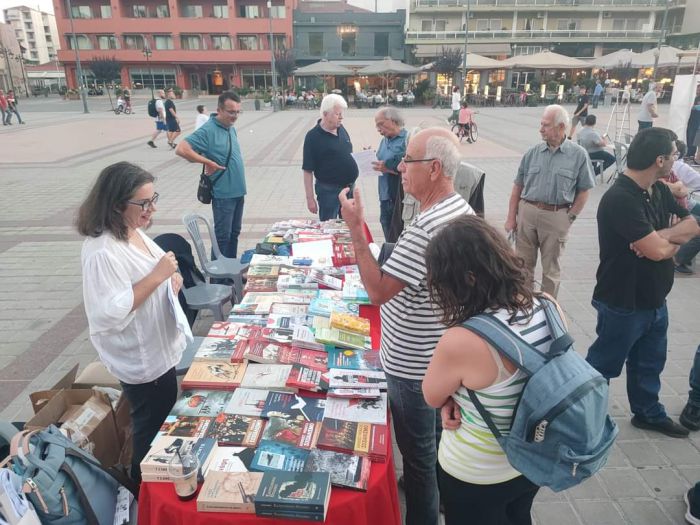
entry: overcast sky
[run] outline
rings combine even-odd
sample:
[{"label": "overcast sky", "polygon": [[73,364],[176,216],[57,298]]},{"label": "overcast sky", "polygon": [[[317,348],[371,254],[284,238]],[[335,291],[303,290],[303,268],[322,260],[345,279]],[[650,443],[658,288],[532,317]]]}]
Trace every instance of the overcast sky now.
[{"label": "overcast sky", "polygon": [[[24,2],[21,0],[0,0],[0,19],[4,19],[4,15],[1,14],[3,9],[20,5],[24,5],[44,11],[53,13],[53,5],[52,0],[28,0]],[[401,8],[407,8],[408,0],[376,0],[378,10],[381,12],[394,11]],[[375,6],[375,0],[349,0],[350,4],[359,6],[367,9],[374,10]]]}]

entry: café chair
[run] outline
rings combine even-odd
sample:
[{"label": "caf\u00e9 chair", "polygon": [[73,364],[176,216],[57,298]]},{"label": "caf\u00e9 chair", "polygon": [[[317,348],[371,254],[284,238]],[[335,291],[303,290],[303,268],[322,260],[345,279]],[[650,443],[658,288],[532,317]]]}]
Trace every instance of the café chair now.
[{"label": "caf\u00e9 chair", "polygon": [[204,309],[212,311],[215,321],[225,321],[226,317],[222,306],[229,301],[233,304],[233,288],[227,285],[203,283],[189,288],[182,288],[188,307],[194,310],[202,310]]},{"label": "caf\u00e9 chair", "polygon": [[[248,269],[248,264],[243,264],[237,259],[225,257],[221,254],[212,226],[204,216],[197,214],[188,214],[183,217],[183,222],[194,244],[203,272],[210,280],[215,279],[219,280],[226,279],[233,281],[233,302],[236,303],[242,299],[243,291],[243,273]],[[201,221],[206,227],[210,237],[213,259],[210,259],[205,248],[199,224]]]}]

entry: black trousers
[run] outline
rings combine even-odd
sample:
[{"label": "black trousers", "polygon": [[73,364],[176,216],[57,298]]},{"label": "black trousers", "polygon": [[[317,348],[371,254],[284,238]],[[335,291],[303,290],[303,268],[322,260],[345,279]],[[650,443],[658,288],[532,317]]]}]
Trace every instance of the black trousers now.
[{"label": "black trousers", "polygon": [[150,449],[150,445],[176,401],[178,389],[175,369],[174,367],[160,377],[148,383],[132,385],[121,382],[122,388],[130,404],[130,412],[133,429],[133,450],[131,470],[131,477],[135,482],[140,483],[141,479],[140,463]]},{"label": "black trousers", "polygon": [[445,525],[531,525],[531,507],[539,487],[523,476],[518,477],[506,482],[489,485],[470,484],[455,478],[445,472],[438,463],[438,474],[440,494],[445,511]]}]

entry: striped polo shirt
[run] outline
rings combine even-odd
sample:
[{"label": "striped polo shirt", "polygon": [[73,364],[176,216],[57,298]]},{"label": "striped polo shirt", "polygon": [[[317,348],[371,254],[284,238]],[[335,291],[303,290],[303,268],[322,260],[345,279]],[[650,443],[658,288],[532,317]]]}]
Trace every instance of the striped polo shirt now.
[{"label": "striped polo shirt", "polygon": [[436,345],[445,330],[445,326],[440,322],[440,314],[431,303],[427,287],[427,273],[425,259],[425,252],[429,242],[440,229],[453,219],[464,214],[474,214],[473,210],[460,195],[453,193],[430,208],[418,214],[407,228],[401,234],[389,258],[382,267],[382,271],[405,283],[404,288],[390,300],[381,306],[382,335],[380,357],[385,372],[401,378],[422,381]]},{"label": "striped polo shirt", "polygon": [[[510,480],[520,475],[509,463],[503,450],[470,399],[466,388],[461,387],[451,396],[460,407],[461,425],[456,431],[443,430],[438,452],[438,460],[443,470],[453,477],[465,482],[475,484],[495,484]],[[509,377],[481,390],[475,391],[477,397],[491,417],[499,431],[505,435],[509,433],[514,410],[527,379],[526,375],[519,369]],[[519,316],[513,325],[507,324],[510,314],[504,310],[493,313],[497,318],[516,335],[542,352],[548,352],[552,339],[544,311],[536,298],[536,306],[531,320],[525,315]]]}]

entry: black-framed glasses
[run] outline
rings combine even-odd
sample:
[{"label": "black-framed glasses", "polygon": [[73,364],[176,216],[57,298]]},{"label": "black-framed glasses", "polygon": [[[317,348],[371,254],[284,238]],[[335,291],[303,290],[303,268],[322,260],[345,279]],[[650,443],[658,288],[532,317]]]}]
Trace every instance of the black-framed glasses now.
[{"label": "black-framed glasses", "polygon": [[240,110],[227,110],[223,108],[222,107],[222,111],[223,111],[229,115],[232,116],[237,116],[239,115],[244,111]]},{"label": "black-framed glasses", "polygon": [[406,164],[421,162],[428,162],[436,160],[439,160],[436,158],[414,159],[406,158],[408,157],[403,157],[400,161]]},{"label": "black-framed glasses", "polygon": [[134,201],[128,200],[127,203],[133,205],[140,206],[144,212],[151,208],[155,206],[159,198],[159,194],[155,192],[151,199],[147,199],[139,201]]}]

